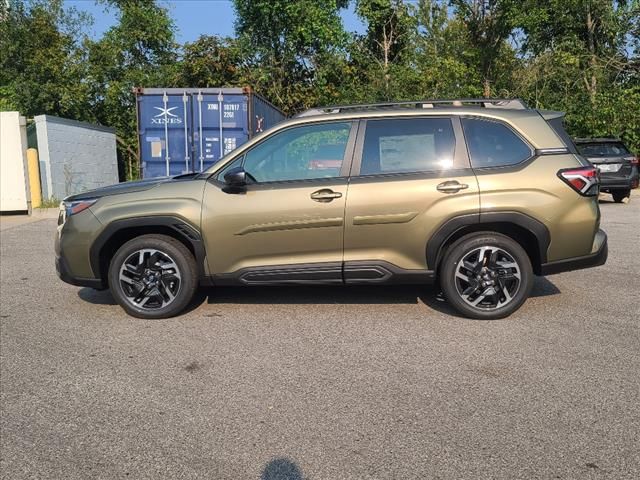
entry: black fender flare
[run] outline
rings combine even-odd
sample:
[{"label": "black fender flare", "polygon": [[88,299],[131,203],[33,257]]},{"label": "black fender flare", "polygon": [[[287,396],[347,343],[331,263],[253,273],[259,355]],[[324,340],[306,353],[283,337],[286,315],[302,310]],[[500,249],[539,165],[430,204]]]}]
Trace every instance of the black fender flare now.
[{"label": "black fender flare", "polygon": [[191,246],[195,254],[199,278],[203,278],[206,276],[204,263],[206,258],[205,249],[199,229],[194,226],[182,218],[175,216],[153,216],[137,217],[113,221],[106,226],[98,236],[91,246],[89,251],[91,268],[96,278],[106,278],[106,272],[101,272],[100,258],[100,254],[105,245],[120,231],[131,228],[144,227],[155,227],[159,226],[171,229],[184,242]]},{"label": "black fender flare", "polygon": [[470,226],[476,227],[485,224],[494,224],[515,225],[526,230],[536,237],[538,245],[538,253],[541,265],[547,262],[547,251],[550,244],[550,232],[543,223],[524,213],[513,211],[501,211],[499,212],[482,212],[478,214],[470,214],[453,217],[442,224],[428,241],[426,249],[427,264],[429,268],[435,271],[440,263],[443,248],[451,237],[460,231]]}]

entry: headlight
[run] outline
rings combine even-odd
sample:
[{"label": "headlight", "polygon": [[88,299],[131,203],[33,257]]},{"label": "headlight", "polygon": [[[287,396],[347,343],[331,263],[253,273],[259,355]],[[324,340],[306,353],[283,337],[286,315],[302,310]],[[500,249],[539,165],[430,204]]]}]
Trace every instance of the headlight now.
[{"label": "headlight", "polygon": [[60,207],[59,224],[66,222],[66,218],[81,212],[85,210],[91,206],[96,203],[97,199],[84,199],[86,200],[69,201],[65,201],[61,202]]}]

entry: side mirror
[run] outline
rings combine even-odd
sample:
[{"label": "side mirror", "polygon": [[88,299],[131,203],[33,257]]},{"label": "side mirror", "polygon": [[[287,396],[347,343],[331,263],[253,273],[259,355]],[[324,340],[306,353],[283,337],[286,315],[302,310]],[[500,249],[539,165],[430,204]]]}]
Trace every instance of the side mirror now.
[{"label": "side mirror", "polygon": [[247,184],[247,175],[242,167],[236,167],[229,170],[224,176],[224,180],[227,186],[235,188],[245,187]]}]

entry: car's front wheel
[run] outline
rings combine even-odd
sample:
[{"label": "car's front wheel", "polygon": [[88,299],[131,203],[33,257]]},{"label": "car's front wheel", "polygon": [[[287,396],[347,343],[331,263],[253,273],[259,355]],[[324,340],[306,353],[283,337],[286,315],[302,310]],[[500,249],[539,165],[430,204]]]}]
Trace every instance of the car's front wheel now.
[{"label": "car's front wheel", "polygon": [[127,242],[119,248],[110,263],[108,276],[110,289],[114,298],[127,313],[135,317],[153,319],[172,317],[181,312],[190,302],[197,287],[197,270],[195,260],[190,251],[179,241],[169,236],[156,234],[141,236]]},{"label": "car's front wheel", "polygon": [[440,272],[440,284],[446,299],[454,308],[467,317],[488,320],[507,317],[517,310],[529,296],[533,283],[533,273],[531,263],[527,254],[519,244],[510,238],[500,234],[484,232],[465,236],[454,243],[446,252]]}]

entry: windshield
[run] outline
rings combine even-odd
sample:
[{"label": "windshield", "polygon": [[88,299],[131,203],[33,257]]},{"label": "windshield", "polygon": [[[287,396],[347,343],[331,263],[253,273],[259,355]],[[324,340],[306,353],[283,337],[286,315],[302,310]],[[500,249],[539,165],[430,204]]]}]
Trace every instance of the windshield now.
[{"label": "windshield", "polygon": [[592,143],[588,144],[577,145],[581,154],[585,156],[592,157],[617,156],[629,154],[629,152],[623,144],[619,143]]}]

